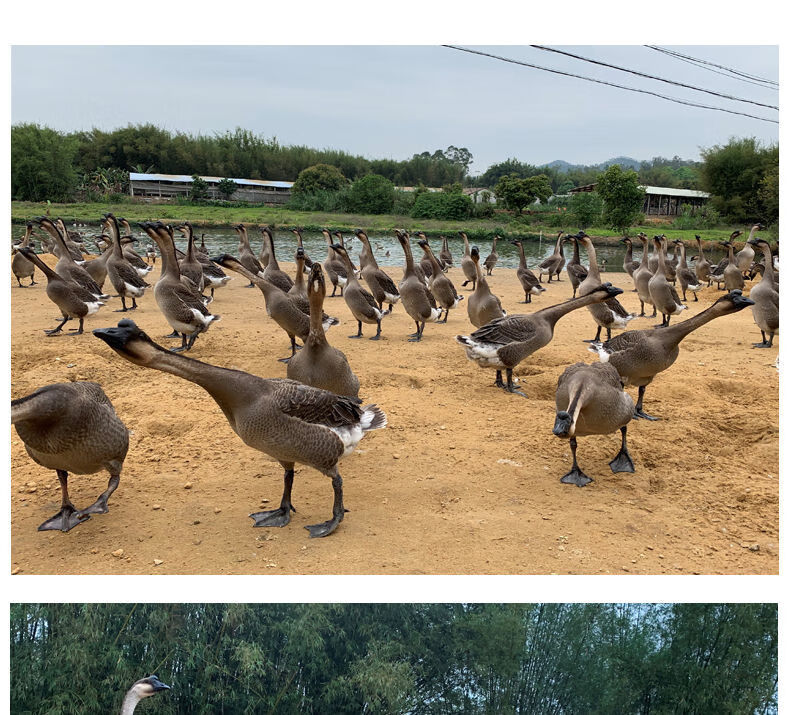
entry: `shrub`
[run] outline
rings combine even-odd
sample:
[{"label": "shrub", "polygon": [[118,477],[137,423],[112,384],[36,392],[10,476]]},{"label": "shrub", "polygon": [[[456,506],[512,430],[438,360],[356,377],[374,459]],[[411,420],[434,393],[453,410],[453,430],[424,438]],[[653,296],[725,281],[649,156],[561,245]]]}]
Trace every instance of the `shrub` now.
[{"label": "shrub", "polygon": [[190,195],[192,200],[195,201],[207,199],[209,195],[207,182],[197,175],[192,176],[193,181],[191,186]]},{"label": "shrub", "polygon": [[386,214],[392,211],[395,199],[395,189],[391,181],[381,175],[369,174],[355,181],[352,185],[348,195],[349,210],[356,213],[375,214]]},{"label": "shrub", "polygon": [[73,166],[78,144],[74,137],[34,124],[24,124],[11,127],[11,189],[12,197],[17,200],[40,201],[46,200],[59,201],[71,200],[77,187],[77,176]]},{"label": "shrub", "polygon": [[394,195],[393,214],[398,215],[405,216],[410,214],[415,202],[417,194],[415,192],[395,191]]},{"label": "shrub", "polygon": [[300,172],[292,189],[292,194],[314,193],[321,191],[338,191],[344,188],[348,185],[348,180],[337,167],[326,164],[318,164],[306,168]]},{"label": "shrub", "polygon": [[672,227],[678,229],[711,229],[721,225],[722,221],[721,215],[716,209],[711,206],[705,206],[698,208],[693,214],[691,205],[682,205],[681,211],[673,222]]},{"label": "shrub", "polygon": [[417,195],[410,216],[414,218],[449,220],[469,218],[472,214],[474,205],[470,198],[463,194],[440,193],[427,192]]},{"label": "shrub", "polygon": [[224,178],[217,183],[217,189],[224,200],[230,200],[237,189],[236,183],[232,179]]},{"label": "shrub", "polygon": [[288,209],[303,211],[346,212],[348,208],[348,198],[349,188],[343,190],[337,191],[320,190],[309,193],[302,193],[292,194],[287,204]]},{"label": "shrub", "polygon": [[570,201],[569,210],[573,217],[575,222],[579,227],[584,229],[596,224],[601,217],[603,209],[603,202],[600,196],[597,192],[582,192],[573,195]]},{"label": "shrub", "polygon": [[644,189],[640,187],[637,173],[632,170],[623,171],[619,164],[613,164],[606,171],[599,175],[596,187],[596,191],[603,200],[603,219],[610,228],[624,233],[628,227],[638,220],[644,200],[645,193]]}]

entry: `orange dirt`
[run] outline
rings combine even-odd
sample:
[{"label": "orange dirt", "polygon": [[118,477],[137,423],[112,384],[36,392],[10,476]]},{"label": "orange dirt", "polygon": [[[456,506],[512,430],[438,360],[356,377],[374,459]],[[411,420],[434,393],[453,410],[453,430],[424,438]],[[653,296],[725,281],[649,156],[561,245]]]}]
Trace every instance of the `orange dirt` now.
[{"label": "orange dirt", "polygon": [[[209,395],[192,383],[126,362],[93,336],[47,338],[41,330],[53,327],[58,313],[41,286],[12,290],[12,397],[21,397],[50,382],[93,379],[102,385],[131,433],[129,454],[108,514],[98,515],[68,533],[38,532],[35,527],[60,508],[57,476],[32,462],[12,427],[12,569],[25,574],[249,574],[547,574],[641,573],[778,574],[778,373],[774,366],[778,350],[752,350],[760,336],[749,309],[706,325],[682,342],[679,360],[647,388],[645,410],[662,418],[660,422],[631,422],[628,442],[637,473],[612,474],[607,464],[619,447],[619,434],[579,439],[579,461],[595,483],[581,489],[558,482],[570,465],[569,444],[553,436],[555,383],[568,363],[597,360],[580,340],[593,336],[595,325],[585,308],[560,320],[552,343],[522,363],[516,371],[528,400],[493,388],[494,374],[470,364],[452,336],[470,331],[465,304],[451,313],[448,325],[427,324],[421,344],[405,341],[414,328],[400,304],[384,322],[382,342],[347,339],[357,328],[342,298],[327,299],[326,310],[344,322],[327,333],[331,342],[345,352],[361,381],[363,399],[379,404],[388,415],[388,428],[366,435],[356,453],[341,464],[348,514],[335,535],[311,541],[302,526],[330,516],[332,492],[328,478],[298,465],[293,495],[297,512],[286,529],[253,529],[248,513],[279,502],[282,486],[280,465],[240,442]],[[196,344],[189,356],[267,377],[284,377],[288,338],[264,312],[262,294],[238,276],[217,295],[211,309],[223,317]],[[489,282],[509,312],[528,312],[571,297],[567,276],[526,307],[513,270],[498,268]],[[131,317],[159,343],[170,330],[149,291]],[[71,478],[72,501],[87,506],[106,487],[106,473]],[[118,298],[86,321],[87,330],[116,324]],[[639,307],[627,274],[610,274],[605,277],[626,290],[621,299],[631,311]],[[706,288],[685,316],[707,307],[720,293]],[[656,321],[640,319],[630,325],[643,329]],[[460,286],[458,266],[449,275]]]}]

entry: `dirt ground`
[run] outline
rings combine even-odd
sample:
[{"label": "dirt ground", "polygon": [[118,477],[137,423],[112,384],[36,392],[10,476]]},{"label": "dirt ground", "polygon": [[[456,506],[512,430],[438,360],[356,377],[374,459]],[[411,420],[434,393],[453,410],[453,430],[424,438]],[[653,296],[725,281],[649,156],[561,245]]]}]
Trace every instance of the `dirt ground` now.
[{"label": "dirt ground", "polygon": [[[12,276],[12,398],[21,397],[48,383],[89,379],[101,384],[131,432],[129,454],[108,514],[95,516],[69,533],[36,531],[37,525],[59,510],[60,492],[56,475],[34,464],[11,427],[12,570],[24,574],[612,574],[778,574],[778,349],[753,350],[760,336],[749,309],[708,324],[685,339],[676,364],[648,386],[644,407],[661,421],[633,421],[628,429],[636,474],[612,474],[607,464],[619,447],[619,435],[579,438],[579,464],[595,481],[584,489],[559,483],[570,466],[569,443],[552,436],[556,380],[569,363],[598,360],[581,340],[593,336],[596,327],[585,308],[559,321],[551,344],[523,362],[516,371],[528,400],[493,388],[494,374],[469,362],[452,336],[470,331],[465,304],[451,313],[448,325],[427,324],[421,344],[405,340],[415,327],[399,304],[383,324],[383,341],[348,340],[357,328],[342,298],[327,299],[326,310],[343,321],[328,332],[330,342],[344,351],[361,382],[363,399],[378,404],[388,415],[388,428],[367,434],[353,455],[341,463],[348,514],[339,529],[328,538],[311,540],[302,526],[329,518],[332,500],[330,481],[310,468],[297,466],[293,500],[297,511],[288,528],[254,529],[248,513],[279,502],[282,485],[280,465],[240,442],[209,395],[192,383],[126,362],[91,334],[48,338],[42,331],[55,325],[58,312],[40,285],[19,290]],[[211,309],[223,318],[197,341],[190,357],[268,377],[285,377],[288,338],[265,313],[262,293],[237,277],[217,294]],[[570,298],[568,275],[526,307],[513,269],[496,269],[489,282],[510,313],[529,312]],[[156,341],[170,331],[149,291],[131,317]],[[71,494],[76,506],[87,506],[106,486],[107,474],[72,477]],[[118,298],[86,321],[87,330],[114,325],[121,317]],[[626,290],[621,300],[632,311],[640,306],[627,274],[609,274],[605,277]],[[720,293],[706,288],[684,317],[708,307]],[[636,329],[650,327],[655,319],[632,321]],[[462,274],[457,266],[449,274],[459,287]]]}]

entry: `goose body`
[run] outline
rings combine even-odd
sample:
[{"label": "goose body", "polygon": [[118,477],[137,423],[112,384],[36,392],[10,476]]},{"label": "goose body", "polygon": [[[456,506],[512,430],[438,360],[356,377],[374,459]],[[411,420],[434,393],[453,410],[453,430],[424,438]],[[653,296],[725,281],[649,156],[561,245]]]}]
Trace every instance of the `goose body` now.
[{"label": "goose body", "polygon": [[126,232],[124,236],[121,237],[122,251],[124,257],[135,269],[141,277],[144,277],[153,270],[153,265],[150,265],[133,249],[132,244],[139,241],[132,236],[131,227],[128,221],[124,218],[118,217],[118,222]]},{"label": "goose body", "polygon": [[327,244],[327,257],[323,264],[323,269],[333,286],[333,290],[330,297],[334,297],[339,286],[340,294],[342,298],[344,289],[348,281],[348,275],[345,263],[333,248],[333,244],[330,232],[326,229],[321,230]]},{"label": "goose body", "polygon": [[386,415],[375,405],[362,406],[358,398],[342,396],[288,379],[264,379],[242,371],[222,368],[169,352],[157,345],[130,320],[122,320],[117,327],[94,331],[95,335],[104,341],[119,355],[132,363],[175,375],[203,387],[218,404],[232,428],[245,444],[267,454],[280,462],[284,470],[284,489],[280,508],[251,514],[256,526],[284,526],[289,523],[292,509],[291,498],[295,462],[311,466],[332,480],[334,500],[331,520],[307,527],[311,537],[323,537],[333,532],[344,518],[342,479],[338,470],[338,461],[352,452],[366,432],[386,426]]},{"label": "goose body", "polygon": [[431,292],[425,284],[418,276],[415,271],[415,267],[408,237],[402,233],[398,233],[398,239],[404,251],[406,263],[402,279],[398,285],[398,289],[405,311],[416,322],[417,332],[409,337],[409,342],[417,342],[421,340],[426,321],[438,322],[442,312],[441,308],[437,307],[435,299]]},{"label": "goose body", "polygon": [[30,244],[30,237],[33,232],[33,223],[29,220],[26,225],[26,232],[20,244],[14,249],[11,264],[12,271],[18,282],[19,287],[25,287],[20,280],[23,278],[30,278],[30,285],[36,285],[34,280],[35,266],[29,259],[19,252],[18,248],[27,248]]},{"label": "goose body", "polygon": [[[128,430],[118,417],[109,399],[97,383],[75,381],[44,386],[31,394],[11,402],[11,420],[30,457],[42,467],[56,471],[61,485],[62,503],[60,512],[40,525],[39,530],[56,530],[67,531],[89,518],[91,514],[108,512],[107,501],[118,485],[124,460],[128,450]],[[105,469],[110,475],[108,488],[95,503],[83,510],[77,510],[68,497],[68,474],[91,474]]]},{"label": "goose body", "polygon": [[539,272],[539,279],[542,283],[542,275],[548,275],[548,282],[551,282],[551,277],[555,276],[558,281],[566,260],[563,251],[563,239],[564,231],[559,231],[554,252],[547,258],[538,264]]},{"label": "goose body", "polygon": [[474,245],[471,249],[471,257],[477,270],[477,279],[475,289],[469,297],[467,304],[467,311],[470,322],[476,327],[480,328],[495,319],[504,317],[508,314],[502,307],[499,297],[491,293],[490,289],[479,265],[479,249]]},{"label": "goose body", "polygon": [[760,230],[764,227],[758,223],[751,227],[749,236],[743,248],[735,255],[734,259],[737,266],[744,276],[747,276],[755,257],[755,251],[753,241],[755,232]]},{"label": "goose body", "polygon": [[393,307],[401,298],[399,290],[390,276],[380,269],[375,259],[366,233],[358,229],[355,233],[364,246],[360,255],[360,262],[361,274],[378,304],[381,311],[385,302],[389,304],[391,313]]},{"label": "goose body", "polygon": [[381,321],[384,316],[389,314],[389,311],[384,311],[371,293],[360,284],[350,258],[344,246],[337,243],[333,247],[336,253],[344,262],[348,280],[342,295],[350,311],[358,323],[358,334],[349,336],[349,338],[362,338],[362,324],[377,324],[377,332],[370,340],[379,340],[381,335]]},{"label": "goose body", "polygon": [[678,314],[687,307],[681,301],[675,289],[668,280],[666,274],[666,261],[662,244],[662,238],[657,236],[654,240],[656,253],[659,261],[657,270],[648,282],[648,288],[651,300],[655,308],[663,314],[662,326],[668,326],[671,316]]},{"label": "goose body", "polygon": [[764,258],[764,268],[762,278],[750,291],[749,298],[755,302],[752,308],[753,317],[762,334],[762,342],[753,344],[757,348],[769,348],[773,346],[773,339],[779,328],[779,292],[774,283],[773,264],[770,246],[764,239],[750,239],[754,248],[762,251]]},{"label": "goose body", "polygon": [[200,261],[198,261],[194,243],[194,236],[192,227],[189,222],[185,222],[184,224],[174,227],[187,237],[187,250],[184,258],[178,261],[180,275],[192,281],[199,293],[202,294],[205,287],[205,280],[203,266]]},{"label": "goose body", "polygon": [[484,261],[484,265],[486,269],[486,275],[491,276],[495,266],[498,261],[498,254],[496,250],[496,247],[499,236],[495,236],[493,240],[492,247],[491,251]]},{"label": "goose body", "polygon": [[[649,267],[648,240],[646,234],[639,232],[638,237],[642,243],[643,252],[639,266],[634,272],[633,277],[635,286],[640,302],[640,312],[638,317],[645,317],[645,304],[653,305],[648,286],[653,274]],[[657,315],[655,306],[654,305],[653,317]]]},{"label": "goose body", "polygon": [[695,302],[698,301],[697,292],[702,289],[702,284],[697,276],[696,272],[691,270],[688,266],[686,258],[686,249],[685,244],[678,238],[675,242],[680,251],[680,258],[678,267],[676,271],[677,278],[683,293],[683,300],[686,301],[686,295],[689,290],[693,293]]},{"label": "goose body", "polygon": [[448,240],[446,236],[442,236],[442,247],[439,254],[439,259],[441,263],[446,269],[453,266],[453,257],[448,244]]},{"label": "goose body", "polygon": [[523,289],[525,294],[525,304],[531,303],[532,296],[545,292],[546,288],[542,286],[538,278],[528,267],[522,241],[518,240],[512,240],[511,243],[519,248],[519,265],[516,270],[516,274]]},{"label": "goose body", "polygon": [[419,244],[423,250],[426,257],[431,265],[431,277],[429,283],[429,288],[439,306],[445,311],[444,318],[438,322],[446,323],[449,315],[449,310],[458,306],[463,299],[463,296],[459,296],[455,287],[451,280],[442,272],[441,267],[423,233],[419,233]]},{"label": "goose body", "polygon": [[81,264],[82,262],[80,254],[80,264],[76,261],[68,248],[61,229],[62,221],[58,218],[57,225],[45,217],[41,217],[38,222],[54,239],[55,245],[59,247],[58,256],[58,261],[54,269],[56,273],[68,281],[76,283],[99,299],[105,299],[110,297],[102,293],[101,289]]},{"label": "goose body", "polygon": [[[142,297],[148,285],[123,256],[117,220],[112,214],[108,213],[104,217],[105,224],[109,230],[112,240],[111,254],[108,258],[106,264],[108,277],[113,287],[121,298],[122,304],[121,312],[137,309],[136,299]],[[132,305],[127,308],[126,303],[126,298],[131,298]]]},{"label": "goose body", "polygon": [[573,289],[573,293],[572,297],[576,297],[578,288],[585,280],[588,276],[588,269],[581,264],[579,252],[579,242],[577,237],[571,237],[573,244],[573,255],[566,265],[566,270]]},{"label": "goose body", "polygon": [[725,266],[721,274],[726,290],[729,291],[737,289],[742,290],[744,286],[744,281],[743,274],[735,261],[733,249],[733,240],[743,232],[735,231],[731,236],[729,241],[721,243],[728,249]]},{"label": "goose body", "polygon": [[475,290],[478,272],[474,262],[471,257],[471,250],[467,235],[465,232],[459,232],[464,242],[464,254],[461,260],[461,268],[465,278],[462,287],[466,287],[468,283],[472,283],[471,291]]}]

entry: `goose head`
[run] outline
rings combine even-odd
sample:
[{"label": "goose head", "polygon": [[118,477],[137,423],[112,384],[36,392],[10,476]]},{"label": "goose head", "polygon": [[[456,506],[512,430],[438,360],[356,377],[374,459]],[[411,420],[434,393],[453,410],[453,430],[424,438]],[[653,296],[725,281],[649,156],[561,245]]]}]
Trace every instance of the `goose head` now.
[{"label": "goose head", "polygon": [[323,270],[321,266],[317,261],[312,266],[308,279],[308,292],[311,296],[315,294],[319,295],[322,300],[326,294],[325,280]]},{"label": "goose head", "polygon": [[744,297],[740,289],[735,289],[720,298],[711,306],[718,306],[724,314],[737,312],[751,305],[754,305],[754,301],[747,297]]},{"label": "goose head", "polygon": [[161,681],[156,675],[153,674],[145,678],[138,680],[132,687],[136,689],[139,687],[138,693],[141,698],[149,697],[163,691],[171,689],[170,687]]},{"label": "goose head", "polygon": [[148,335],[143,331],[130,319],[122,319],[115,328],[96,329],[92,331],[95,336],[103,341],[117,353],[134,364],[146,366],[157,359],[162,353],[169,354],[169,352],[152,341]]}]

